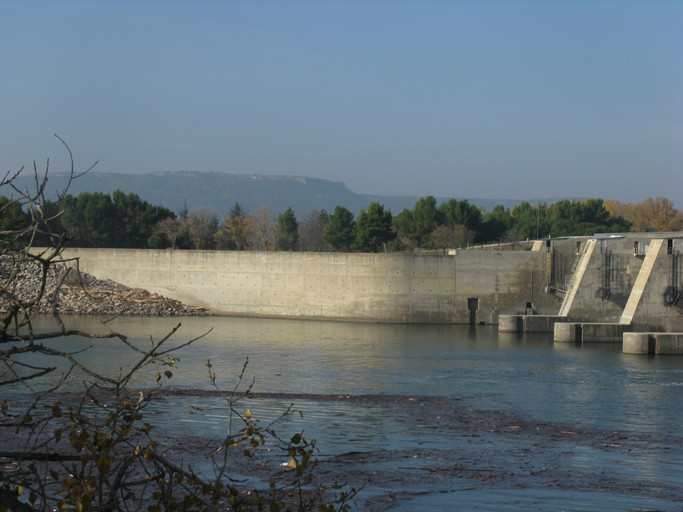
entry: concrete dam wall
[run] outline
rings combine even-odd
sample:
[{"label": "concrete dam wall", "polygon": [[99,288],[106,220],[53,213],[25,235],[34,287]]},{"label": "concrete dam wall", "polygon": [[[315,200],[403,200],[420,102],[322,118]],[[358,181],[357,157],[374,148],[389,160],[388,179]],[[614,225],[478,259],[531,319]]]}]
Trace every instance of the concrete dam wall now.
[{"label": "concrete dam wall", "polygon": [[548,252],[553,262],[562,260],[555,257],[569,243],[576,243],[576,255],[564,289],[550,281],[548,291],[564,298],[558,314],[510,315],[503,313],[499,321],[499,330],[509,332],[555,332],[555,341],[570,342],[578,341],[607,342],[621,341],[623,333],[632,331],[649,332],[683,332],[683,233],[632,233],[616,235],[605,234],[583,241],[574,239],[547,241]]},{"label": "concrete dam wall", "polygon": [[562,300],[547,292],[549,283],[554,279],[552,258],[544,251],[462,251],[455,255],[417,255],[277,252],[135,250],[118,249],[67,249],[64,258],[80,258],[80,269],[101,279],[111,279],[131,287],[139,287],[193,305],[206,307],[218,313],[249,316],[320,318],[384,322],[431,323],[497,323],[499,314],[522,314],[531,306],[536,314],[556,314]]}]

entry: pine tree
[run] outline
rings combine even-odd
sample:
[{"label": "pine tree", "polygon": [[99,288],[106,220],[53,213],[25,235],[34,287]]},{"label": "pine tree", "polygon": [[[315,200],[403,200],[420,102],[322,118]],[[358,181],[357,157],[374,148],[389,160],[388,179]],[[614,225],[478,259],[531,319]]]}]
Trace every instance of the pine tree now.
[{"label": "pine tree", "polygon": [[298,240],[298,228],[299,224],[291,207],[290,207],[283,213],[278,215],[278,219],[276,227],[276,245],[279,250],[290,251],[294,249]]},{"label": "pine tree", "polygon": [[360,211],[356,224],[355,237],[352,245],[352,249],[363,252],[377,252],[386,243],[396,238],[396,234],[392,228],[392,215],[390,211],[385,211],[384,206],[377,202],[374,202],[369,205],[367,213],[363,210]]},{"label": "pine tree", "polygon": [[346,208],[341,206],[336,206],[333,214],[329,216],[329,224],[325,230],[323,237],[325,242],[336,251],[346,252],[350,251],[352,243],[355,237],[355,232],[356,224],[353,213]]}]

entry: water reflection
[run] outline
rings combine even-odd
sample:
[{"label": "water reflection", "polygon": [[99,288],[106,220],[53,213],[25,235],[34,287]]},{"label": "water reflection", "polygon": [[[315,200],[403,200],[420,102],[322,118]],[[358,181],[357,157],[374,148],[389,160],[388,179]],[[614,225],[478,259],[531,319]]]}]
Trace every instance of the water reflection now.
[{"label": "water reflection", "polygon": [[[596,344],[581,346],[553,343],[551,334],[498,333],[497,326],[380,324],[256,319],[223,317],[199,318],[167,318],[121,317],[111,323],[111,327],[128,335],[132,342],[143,348],[149,346],[149,336],[158,339],[180,322],[184,325],[171,343],[179,344],[212,328],[211,332],[192,347],[179,352],[179,369],[170,383],[181,387],[208,388],[206,362],[210,359],[223,386],[230,387],[246,359],[250,360],[248,374],[256,377],[256,390],[262,392],[337,394],[405,394],[460,397],[475,400],[477,407],[501,408],[530,419],[575,422],[603,428],[626,429],[651,433],[679,433],[683,416],[683,403],[678,397],[683,381],[683,357],[623,356],[619,344]],[[100,368],[104,374],[114,375],[137,359],[116,340],[86,340],[72,338],[52,343],[67,351],[93,345],[93,349],[77,356],[83,363]],[[94,317],[66,317],[67,325],[91,332],[105,333],[107,329]],[[50,318],[40,318],[38,328],[50,328]]]}]

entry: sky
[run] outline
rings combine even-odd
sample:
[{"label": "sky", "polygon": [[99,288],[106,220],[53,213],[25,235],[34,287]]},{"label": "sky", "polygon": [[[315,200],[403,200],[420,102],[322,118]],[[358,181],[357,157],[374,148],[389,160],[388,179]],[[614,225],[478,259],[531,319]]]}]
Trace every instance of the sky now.
[{"label": "sky", "polygon": [[115,0],[62,1],[0,0],[0,172],[50,163],[51,172],[67,171],[68,155],[53,133],[66,140],[80,170],[98,161],[97,172],[138,173],[188,171],[307,176],[345,182],[351,191],[368,194],[512,199],[592,197],[638,203],[648,197],[666,196],[683,209],[683,1],[517,1],[231,1]]}]

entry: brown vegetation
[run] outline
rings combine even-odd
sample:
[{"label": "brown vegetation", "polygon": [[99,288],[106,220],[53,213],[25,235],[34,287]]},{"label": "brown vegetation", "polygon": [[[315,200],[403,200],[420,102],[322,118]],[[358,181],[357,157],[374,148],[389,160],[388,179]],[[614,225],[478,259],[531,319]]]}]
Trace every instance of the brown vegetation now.
[{"label": "brown vegetation", "polygon": [[632,223],[632,231],[640,232],[651,231],[659,232],[678,231],[683,231],[683,212],[675,208],[672,202],[668,199],[664,197],[660,197],[654,198],[650,197],[639,203],[623,203],[611,200],[604,203],[605,209],[613,216],[620,216]]}]

